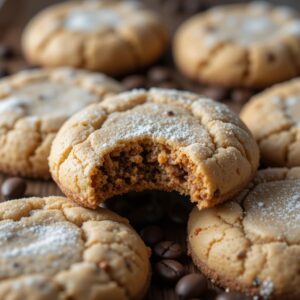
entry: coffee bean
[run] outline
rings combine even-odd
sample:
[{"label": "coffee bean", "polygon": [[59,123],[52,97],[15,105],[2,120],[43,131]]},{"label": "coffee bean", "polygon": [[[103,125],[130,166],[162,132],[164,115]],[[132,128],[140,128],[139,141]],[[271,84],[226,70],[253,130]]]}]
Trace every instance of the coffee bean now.
[{"label": "coffee bean", "polygon": [[154,249],[154,253],[158,256],[162,258],[169,259],[177,259],[181,257],[183,253],[181,245],[173,241],[163,241],[155,245]]},{"label": "coffee bean", "polygon": [[27,186],[26,181],[21,178],[16,177],[12,177],[4,181],[1,188],[1,192],[5,200],[8,200],[21,198],[24,196],[26,189]]},{"label": "coffee bean", "polygon": [[191,14],[195,14],[196,13],[204,10],[208,8],[208,4],[204,2],[206,2],[207,1],[191,0],[185,0],[184,3],[184,9],[187,13]]},{"label": "coffee bean", "polygon": [[131,223],[142,226],[145,225],[158,222],[163,218],[164,214],[164,212],[162,206],[154,200],[149,200],[144,202],[142,206],[139,207],[135,207],[127,216]]},{"label": "coffee bean", "polygon": [[143,228],[140,233],[141,236],[144,241],[147,245],[154,245],[161,241],[163,238],[163,233],[159,226],[149,226],[144,228]]},{"label": "coffee bean", "polygon": [[5,68],[4,67],[0,68],[0,78],[1,78],[5,77],[9,75],[9,71]]},{"label": "coffee bean", "polygon": [[175,198],[170,200],[167,209],[167,214],[171,221],[177,224],[184,224],[187,222],[189,214],[193,206],[190,202],[189,199],[186,199],[183,197],[179,199]]},{"label": "coffee bean", "polygon": [[176,293],[180,299],[184,300],[201,296],[207,289],[207,282],[204,276],[200,274],[189,274],[181,278],[178,282],[175,289]]},{"label": "coffee bean", "polygon": [[155,82],[155,83],[159,83],[170,80],[172,78],[172,74],[170,69],[165,67],[158,66],[150,69],[147,75],[149,80]]},{"label": "coffee bean", "polygon": [[156,273],[157,277],[164,282],[169,284],[177,282],[185,273],[185,270],[183,265],[177,261],[169,259],[165,259],[160,261],[156,263],[154,268]]},{"label": "coffee bean", "polygon": [[14,56],[14,52],[12,48],[6,45],[2,44],[0,44],[0,59],[8,59],[13,57]]},{"label": "coffee bean", "polygon": [[227,97],[228,99],[228,90],[224,88],[215,86],[216,87],[208,87],[203,90],[202,93],[206,96],[214,100],[218,101],[222,101],[226,100]]},{"label": "coffee bean", "polygon": [[125,87],[125,88],[129,90],[139,88],[143,88],[147,86],[147,82],[145,77],[141,75],[131,75],[123,79],[122,83]]},{"label": "coffee bean", "polygon": [[241,293],[229,292],[230,293],[223,292],[217,296],[215,300],[251,300],[252,298],[252,297],[245,295]]}]

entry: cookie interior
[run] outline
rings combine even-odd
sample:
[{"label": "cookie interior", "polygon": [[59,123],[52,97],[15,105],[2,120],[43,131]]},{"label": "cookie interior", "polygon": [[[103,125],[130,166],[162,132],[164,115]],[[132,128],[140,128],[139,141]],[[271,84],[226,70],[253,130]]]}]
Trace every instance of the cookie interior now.
[{"label": "cookie interior", "polygon": [[115,195],[125,193],[131,190],[140,191],[148,189],[158,189],[168,191],[175,190],[183,194],[189,195],[196,201],[205,199],[206,195],[202,177],[196,174],[196,167],[189,159],[186,155],[170,145],[154,142],[149,139],[142,139],[141,141],[128,143],[106,154],[103,159],[103,164],[99,169],[93,180],[99,198],[106,199]]}]

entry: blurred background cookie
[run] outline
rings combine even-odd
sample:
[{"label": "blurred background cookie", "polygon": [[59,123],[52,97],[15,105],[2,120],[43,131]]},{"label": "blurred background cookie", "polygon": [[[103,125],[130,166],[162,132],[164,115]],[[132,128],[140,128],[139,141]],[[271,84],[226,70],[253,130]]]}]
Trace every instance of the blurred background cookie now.
[{"label": "blurred background cookie", "polygon": [[101,74],[95,74],[90,72],[64,68],[50,70],[27,70],[1,80],[0,87],[0,171],[11,174],[33,177],[47,178],[50,176],[47,159],[49,154],[52,141],[61,126],[67,118],[89,104],[102,101],[107,96],[121,91],[122,87],[115,81]]},{"label": "blurred background cookie", "polygon": [[259,171],[257,176],[253,183],[233,201],[213,208],[200,211],[195,208],[191,213],[188,225],[188,239],[189,251],[195,264],[200,268],[203,273],[231,291],[241,291],[250,295],[260,297],[259,299],[284,299],[295,300],[300,298],[300,208],[299,203],[300,175],[300,167],[290,169],[270,169]]},{"label": "blurred background cookie", "polygon": [[69,66],[100,71],[110,75],[117,75],[124,74],[148,65],[157,60],[167,47],[167,36],[166,29],[156,13],[144,9],[142,5],[134,1],[103,0],[101,1],[68,2],[48,8],[38,14],[28,25],[23,36],[23,49],[26,57],[31,63],[46,66]]},{"label": "blurred background cookie", "polygon": [[249,103],[244,107],[241,113],[241,117],[252,132],[260,148],[262,162],[267,166],[300,166],[300,78],[276,85],[253,97]]},{"label": "blurred background cookie", "polygon": [[252,2],[254,3],[232,5],[215,7],[202,14],[197,15],[186,21],[178,30],[176,34],[173,48],[175,61],[179,69],[187,76],[195,80],[228,87],[245,86],[255,88],[261,88],[293,77],[299,74],[300,66],[300,21],[296,12],[287,7],[275,6],[266,2]]}]

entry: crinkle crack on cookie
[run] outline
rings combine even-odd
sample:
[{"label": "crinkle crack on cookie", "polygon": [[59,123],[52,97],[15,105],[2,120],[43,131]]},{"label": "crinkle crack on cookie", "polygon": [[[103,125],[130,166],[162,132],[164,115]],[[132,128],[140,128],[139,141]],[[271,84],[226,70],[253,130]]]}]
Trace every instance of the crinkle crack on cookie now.
[{"label": "crinkle crack on cookie", "polygon": [[150,268],[149,259],[150,251],[144,244],[138,235],[130,226],[127,220],[106,209],[100,208],[96,211],[85,209],[62,197],[50,197],[46,198],[29,198],[11,201],[0,204],[0,300],[15,299],[41,300],[66,299],[84,299],[88,300],[97,299],[114,299],[118,300],[141,299],[144,295],[148,287],[150,275]]},{"label": "crinkle crack on cookie", "polygon": [[254,296],[258,296],[262,299],[280,299],[295,300],[300,298],[300,198],[299,194],[300,186],[300,167],[290,169],[280,168],[259,171],[252,184],[231,202],[201,211],[194,209],[190,216],[188,224],[188,242],[189,252],[195,264],[199,267],[201,271],[221,285],[236,291],[241,291]]},{"label": "crinkle crack on cookie", "polygon": [[150,91],[138,90],[124,93],[108,98],[100,104],[94,105],[80,112],[64,124],[53,144],[49,159],[52,176],[64,193],[72,199],[85,206],[95,208],[103,201],[113,196],[131,191],[141,191],[147,189],[156,189],[168,191],[174,190],[191,197],[192,201],[196,202],[200,208],[211,206],[223,201],[243,188],[255,174],[258,164],[258,148],[249,131],[236,115],[223,105],[195,94],[173,90],[151,89]]},{"label": "crinkle crack on cookie", "polygon": [[69,66],[100,71],[112,75],[124,74],[152,63],[163,53],[167,45],[167,35],[165,27],[162,22],[156,14],[146,9],[140,4],[135,1],[101,0],[103,1],[70,1],[47,8],[36,16],[25,29],[22,40],[23,50],[28,60],[33,63],[44,66]]},{"label": "crinkle crack on cookie", "polygon": [[0,171],[12,174],[33,177],[49,178],[50,174],[47,160],[50,150],[50,146],[57,132],[66,119],[79,110],[93,103],[102,101],[105,97],[121,91],[122,87],[115,81],[101,74],[94,74],[90,72],[76,70],[69,68],[60,68],[49,70],[33,70],[23,71],[15,75],[4,78],[0,82]]},{"label": "crinkle crack on cookie", "polygon": [[179,69],[190,78],[197,80],[229,87],[245,86],[255,88],[261,88],[297,76],[300,72],[300,20],[297,13],[288,7],[276,6],[266,2],[253,2],[246,4],[240,4],[226,5],[213,8],[204,13],[195,16],[185,22],[179,29],[175,37],[174,48],[174,55],[176,63]]},{"label": "crinkle crack on cookie", "polygon": [[241,113],[241,118],[247,125],[252,132],[259,145],[261,153],[261,157],[264,164],[270,166],[300,166],[300,79],[299,78],[277,85],[253,97],[247,105],[243,109]]}]

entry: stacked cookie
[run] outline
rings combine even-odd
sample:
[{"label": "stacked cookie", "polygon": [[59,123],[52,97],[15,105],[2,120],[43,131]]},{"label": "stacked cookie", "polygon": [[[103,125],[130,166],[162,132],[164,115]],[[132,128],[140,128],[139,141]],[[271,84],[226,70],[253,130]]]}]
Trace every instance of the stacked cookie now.
[{"label": "stacked cookie", "polygon": [[[148,190],[175,191],[190,198],[196,205],[190,215],[187,230],[188,250],[196,266],[209,278],[226,288],[252,296],[256,299],[298,299],[300,282],[300,167],[298,132],[300,97],[300,79],[276,86],[254,97],[243,109],[240,119],[223,104],[190,92],[155,88],[122,92],[122,86],[106,75],[90,72],[96,70],[112,75],[123,74],[152,63],[165,49],[167,42],[166,32],[159,18],[135,2],[104,1],[70,2],[47,9],[32,20],[25,31],[23,41],[24,52],[29,61],[45,66],[60,68],[25,71],[0,81],[0,172],[38,178],[52,178],[67,197],[30,198],[0,203],[0,299],[142,299],[150,283],[150,251],[125,218],[98,206],[108,199],[125,193]],[[226,86],[264,87],[298,75],[300,50],[299,21],[293,11],[258,3],[215,8],[186,22],[176,34],[174,46],[175,59],[180,69],[190,78]],[[257,171],[259,164],[259,150],[264,166],[282,167]],[[71,67],[91,70],[82,71]]]}]

